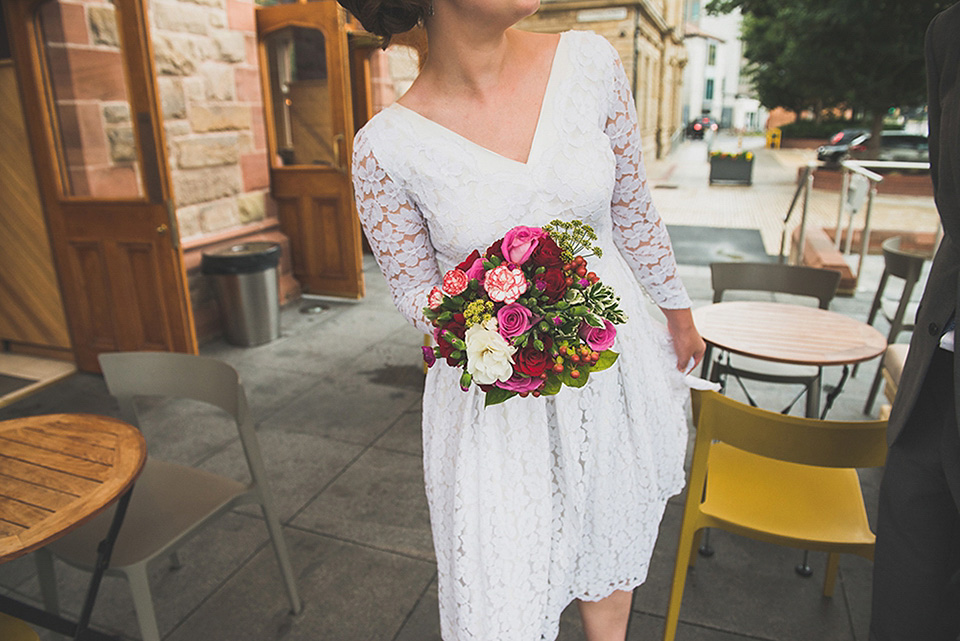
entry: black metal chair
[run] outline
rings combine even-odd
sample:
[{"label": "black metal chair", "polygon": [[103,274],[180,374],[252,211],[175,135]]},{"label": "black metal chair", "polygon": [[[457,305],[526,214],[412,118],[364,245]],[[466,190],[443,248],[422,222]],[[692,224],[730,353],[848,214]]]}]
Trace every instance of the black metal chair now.
[{"label": "black metal chair", "polygon": [[[733,263],[714,263],[710,264],[712,284],[714,292],[713,303],[721,302],[728,291],[746,291],[778,293],[815,298],[820,309],[827,309],[835,295],[842,275],[834,270],[778,264],[737,262]],[[807,415],[816,414],[819,401],[812,392],[819,390],[821,368],[777,363],[731,354],[713,360],[712,348],[708,345],[703,361],[702,375],[725,385],[730,376],[738,382],[751,405],[756,406],[752,396],[743,384],[742,380],[753,380],[770,383],[803,385],[803,389],[781,413],[788,413],[798,399],[806,393],[807,399]]]}]

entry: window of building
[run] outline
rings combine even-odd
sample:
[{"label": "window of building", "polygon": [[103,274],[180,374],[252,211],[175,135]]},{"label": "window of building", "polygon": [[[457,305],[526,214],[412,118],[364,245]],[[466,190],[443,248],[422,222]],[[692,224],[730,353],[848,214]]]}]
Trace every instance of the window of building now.
[{"label": "window of building", "polygon": [[712,43],[708,45],[707,66],[715,66],[716,62],[717,45]]},{"label": "window of building", "polygon": [[714,92],[714,79],[707,79],[706,82],[704,97],[705,100],[712,100]]}]

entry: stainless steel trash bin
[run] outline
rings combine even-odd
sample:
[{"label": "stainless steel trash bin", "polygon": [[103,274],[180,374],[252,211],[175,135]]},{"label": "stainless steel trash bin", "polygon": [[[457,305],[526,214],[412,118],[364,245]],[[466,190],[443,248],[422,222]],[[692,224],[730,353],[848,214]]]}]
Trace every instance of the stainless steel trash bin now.
[{"label": "stainless steel trash bin", "polygon": [[280,245],[270,242],[247,242],[202,255],[201,272],[213,276],[217,287],[228,343],[244,346],[252,346],[266,343],[279,337],[279,312],[277,268],[280,256]]}]

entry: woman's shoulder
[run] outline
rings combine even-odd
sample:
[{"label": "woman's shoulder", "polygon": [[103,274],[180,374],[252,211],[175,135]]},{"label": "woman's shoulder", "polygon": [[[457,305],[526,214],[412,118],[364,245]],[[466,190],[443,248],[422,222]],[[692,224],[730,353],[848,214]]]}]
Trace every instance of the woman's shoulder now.
[{"label": "woman's shoulder", "polygon": [[570,44],[569,48],[579,54],[595,55],[609,59],[611,55],[617,55],[616,49],[607,39],[591,30],[570,30],[561,35]]},{"label": "woman's shoulder", "polygon": [[398,140],[407,136],[402,118],[397,116],[402,107],[395,104],[391,104],[376,114],[357,131],[354,140],[354,154],[373,155],[382,161],[391,149],[397,147]]}]

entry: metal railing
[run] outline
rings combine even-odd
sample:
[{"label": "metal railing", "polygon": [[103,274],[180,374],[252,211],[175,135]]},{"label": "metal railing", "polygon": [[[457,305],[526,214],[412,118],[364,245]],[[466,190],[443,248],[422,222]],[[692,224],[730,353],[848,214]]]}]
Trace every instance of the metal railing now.
[{"label": "metal railing", "polygon": [[[871,230],[873,207],[878,185],[885,178],[871,169],[900,170],[929,170],[929,162],[870,161],[843,160],[841,164],[842,178],[834,239],[834,245],[846,255],[850,254],[852,245],[854,216],[865,206],[864,221],[855,276],[858,283],[863,262],[868,250]],[[795,193],[789,209],[784,219],[779,260],[784,263],[787,225],[798,200],[803,196],[803,205],[797,241],[797,254],[801,263],[805,241],[810,194],[813,184],[813,171],[822,166],[819,162],[810,162],[804,168],[804,172],[800,175]],[[844,235],[843,215],[846,211],[849,215]],[[941,231],[938,226],[938,239]]]}]

